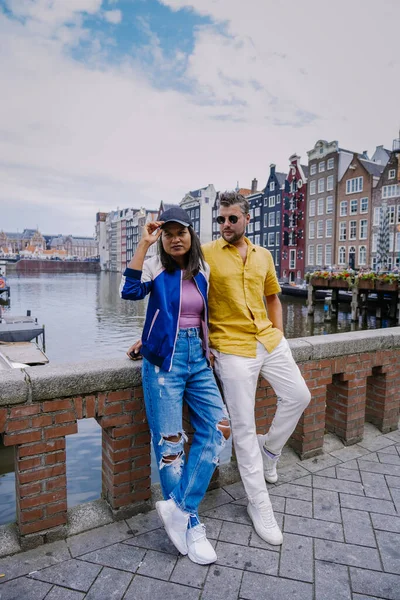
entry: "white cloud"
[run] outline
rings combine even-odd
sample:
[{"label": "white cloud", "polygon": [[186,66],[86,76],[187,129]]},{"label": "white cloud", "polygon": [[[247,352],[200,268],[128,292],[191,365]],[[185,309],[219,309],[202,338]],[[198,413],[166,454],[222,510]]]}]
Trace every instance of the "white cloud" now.
[{"label": "white cloud", "polygon": [[[254,0],[244,3],[225,0],[162,0],[174,10],[185,7],[211,17],[218,25],[197,27],[193,53],[189,58],[183,82],[192,93],[156,89],[150,82],[160,73],[166,82],[169,75],[186,63],[181,51],[167,61],[157,35],[148,29],[149,45],[143,52],[150,52],[157,72],[147,72],[140,62],[140,53],[117,66],[107,65],[105,44],[85,28],[82,12],[104,17],[101,0],[8,0],[8,5],[23,22],[12,20],[0,12],[0,80],[8,85],[0,100],[0,229],[11,230],[31,224],[46,222],[46,231],[92,233],[95,211],[127,206],[157,207],[160,199],[178,202],[187,190],[211,183],[222,189],[235,186],[237,180],[246,187],[254,176],[264,185],[271,161],[284,171],[293,152],[299,152],[306,163],[306,153],[319,138],[338,139],[343,147],[372,150],[378,144],[389,146],[399,124],[398,98],[400,94],[397,24],[400,20],[400,4],[387,0],[378,6],[371,0],[310,1],[297,8],[267,0]],[[69,50],[82,40],[90,49],[90,61],[84,64],[71,59]]]},{"label": "white cloud", "polygon": [[121,11],[116,9],[117,10],[111,10],[105,11],[104,10],[103,15],[106,21],[113,24],[117,24],[121,23],[122,19],[122,13]]}]

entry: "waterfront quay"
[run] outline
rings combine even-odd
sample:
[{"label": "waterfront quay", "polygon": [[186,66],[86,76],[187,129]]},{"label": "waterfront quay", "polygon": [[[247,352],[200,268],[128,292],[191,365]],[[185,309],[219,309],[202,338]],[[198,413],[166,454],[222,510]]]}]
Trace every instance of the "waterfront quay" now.
[{"label": "waterfront quay", "polygon": [[[392,328],[289,340],[292,351],[312,392],[312,399],[283,455],[278,483],[269,487],[272,502],[285,539],[282,548],[271,547],[256,536],[246,514],[246,500],[234,460],[219,468],[200,510],[218,555],[218,563],[205,568],[177,555],[152,509],[161,492],[150,479],[150,438],[144,411],[139,365],[126,359],[35,368],[3,374],[0,391],[0,430],[5,446],[14,446],[17,499],[17,522],[1,528],[0,548],[4,558],[0,559],[0,600],[24,597],[32,599],[109,599],[186,598],[285,599],[290,595],[300,599],[400,599],[400,471],[399,398],[400,329]],[[95,417],[102,429],[102,499],[67,510],[67,494],[65,437],[77,431],[77,420]],[[258,382],[256,420],[259,431],[265,431],[273,417],[276,400],[265,379]]]}]

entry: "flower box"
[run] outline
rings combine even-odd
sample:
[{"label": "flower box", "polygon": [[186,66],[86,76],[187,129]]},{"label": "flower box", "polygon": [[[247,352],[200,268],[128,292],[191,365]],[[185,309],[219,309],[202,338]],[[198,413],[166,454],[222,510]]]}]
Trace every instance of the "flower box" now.
[{"label": "flower box", "polygon": [[322,277],[312,277],[310,281],[311,284],[316,287],[329,287],[329,280]]},{"label": "flower box", "polygon": [[357,286],[359,289],[370,290],[374,290],[375,288],[375,281],[372,279],[359,279],[357,285]]},{"label": "flower box", "polygon": [[376,280],[375,283],[375,290],[378,291],[397,291],[398,289],[398,282],[394,282],[388,283],[378,280]]},{"label": "flower box", "polygon": [[348,289],[349,285],[349,283],[347,280],[343,279],[331,279],[330,282],[330,287],[335,288],[341,288]]}]

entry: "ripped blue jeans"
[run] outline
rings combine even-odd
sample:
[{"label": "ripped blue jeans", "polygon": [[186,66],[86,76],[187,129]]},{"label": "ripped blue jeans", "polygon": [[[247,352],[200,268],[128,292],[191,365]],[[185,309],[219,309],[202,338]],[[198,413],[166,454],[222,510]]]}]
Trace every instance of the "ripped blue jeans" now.
[{"label": "ripped blue jeans", "polygon": [[[171,371],[164,371],[143,358],[142,377],[147,417],[160,473],[160,481],[164,499],[172,498],[180,508],[193,516],[192,524],[196,524],[199,505],[206,491],[218,461],[218,457],[225,443],[225,438],[217,426],[222,421],[228,417],[211,368],[207,365],[198,328],[179,329]],[[195,431],[188,456],[185,461],[184,443],[187,439],[182,425],[183,399],[188,403],[191,423]],[[177,456],[172,462],[167,462],[162,459],[169,456]],[[169,441],[167,437],[177,437],[179,441]]]}]

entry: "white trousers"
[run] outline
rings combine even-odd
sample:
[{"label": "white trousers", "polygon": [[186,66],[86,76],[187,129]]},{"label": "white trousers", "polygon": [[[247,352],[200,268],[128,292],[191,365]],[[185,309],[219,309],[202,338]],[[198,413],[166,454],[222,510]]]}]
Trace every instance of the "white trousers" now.
[{"label": "white trousers", "polygon": [[250,358],[224,353],[211,349],[215,357],[214,370],[221,384],[225,401],[230,415],[232,434],[239,470],[249,500],[253,499],[261,492],[265,492],[266,484],[264,479],[262,458],[257,438],[254,409],[255,409],[255,396],[259,374],[269,382],[278,399],[276,412],[269,431],[264,436],[265,447],[274,454],[280,454],[283,447],[293,432],[301,415],[312,398],[298,367],[294,360],[287,340],[284,338],[270,354],[261,343],[257,342],[257,358]]}]

